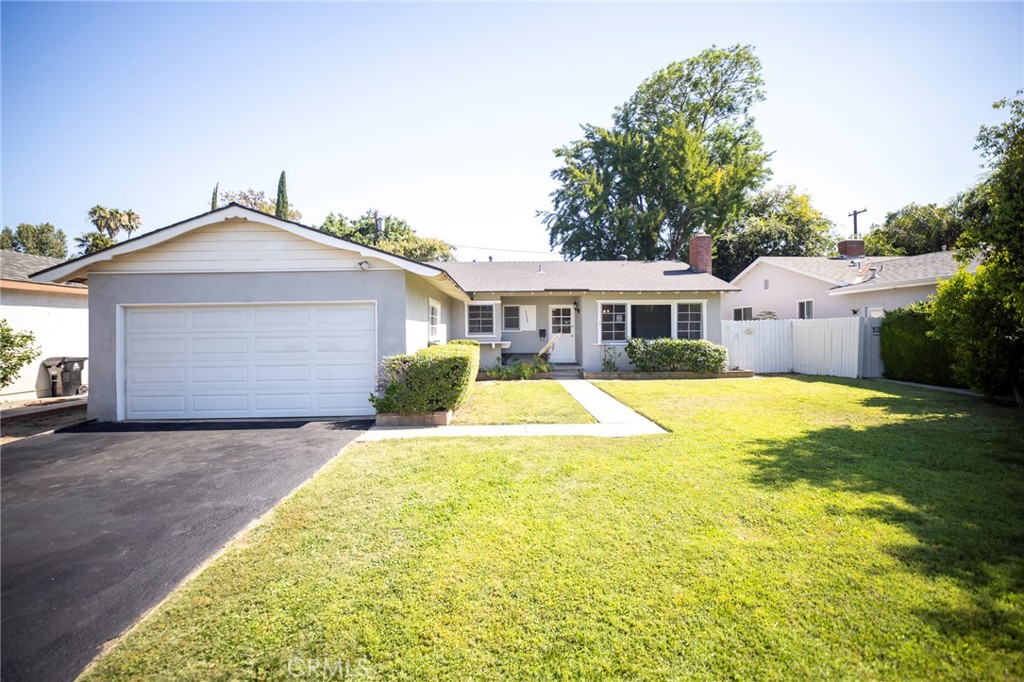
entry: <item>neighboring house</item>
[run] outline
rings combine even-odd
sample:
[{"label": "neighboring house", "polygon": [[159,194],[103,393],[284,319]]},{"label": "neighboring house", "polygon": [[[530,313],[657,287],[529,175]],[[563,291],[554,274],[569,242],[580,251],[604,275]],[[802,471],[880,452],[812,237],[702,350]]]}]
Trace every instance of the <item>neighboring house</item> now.
[{"label": "neighboring house", "polygon": [[[49,374],[41,362],[48,357],[69,356],[88,356],[88,289],[80,284],[59,284],[35,282],[30,279],[31,273],[60,264],[62,260],[5,250],[0,252],[0,317],[4,318],[15,331],[33,332],[41,355],[21,371],[13,384],[0,390],[0,400],[7,401],[51,396]],[[83,383],[87,383],[88,363],[83,374]]]},{"label": "neighboring house", "polygon": [[[768,312],[781,319],[827,318],[853,316],[881,316],[887,311],[935,296],[938,283],[953,276],[960,266],[953,252],[946,251],[906,257],[864,257],[863,240],[846,240],[840,243],[840,256],[836,258],[818,257],[760,257],[731,281],[742,291],[723,296],[722,319],[731,320],[751,319]],[[975,271],[975,262],[968,265],[968,270]]]},{"label": "neighboring house", "polygon": [[494,363],[501,351],[533,353],[558,334],[552,360],[599,370],[604,346],[624,344],[629,335],[719,339],[720,293],[735,288],[698,269],[710,270],[710,238],[699,234],[690,248],[703,269],[676,262],[516,263],[420,263],[232,204],[35,274],[35,281],[90,283],[91,375],[89,416],[100,420],[372,415],[367,396],[374,390],[376,366],[381,357],[410,352],[455,338],[477,338],[483,345],[483,363]]}]

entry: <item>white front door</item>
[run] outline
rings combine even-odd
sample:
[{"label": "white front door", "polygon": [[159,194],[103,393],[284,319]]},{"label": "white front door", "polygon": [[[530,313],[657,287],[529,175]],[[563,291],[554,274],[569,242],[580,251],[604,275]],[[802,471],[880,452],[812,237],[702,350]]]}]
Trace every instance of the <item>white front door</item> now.
[{"label": "white front door", "polygon": [[550,362],[563,363],[567,362],[572,363],[576,361],[574,323],[574,311],[572,306],[549,306],[549,332],[552,338],[558,336],[551,351]]},{"label": "white front door", "polygon": [[310,304],[125,307],[123,338],[123,414],[126,419],[185,419],[373,415],[367,396],[374,390],[376,330],[375,311],[373,303],[324,303]]}]

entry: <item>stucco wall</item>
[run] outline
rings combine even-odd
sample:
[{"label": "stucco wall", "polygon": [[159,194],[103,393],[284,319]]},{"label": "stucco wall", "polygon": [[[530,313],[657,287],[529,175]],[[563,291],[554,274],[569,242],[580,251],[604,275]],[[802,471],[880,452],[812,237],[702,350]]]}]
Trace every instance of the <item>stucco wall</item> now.
[{"label": "stucco wall", "polygon": [[432,299],[440,304],[439,343],[445,343],[451,338],[449,334],[452,305],[452,299],[422,278],[406,272],[406,296],[405,300],[406,310],[406,352],[410,353],[428,346],[430,341],[429,336],[429,300]]},{"label": "stucco wall", "polygon": [[831,297],[844,302],[846,308],[858,308],[863,315],[865,308],[878,309],[887,311],[897,309],[918,301],[926,301],[937,293],[937,285],[927,285],[852,294]]},{"label": "stucco wall", "polygon": [[90,277],[89,355],[91,380],[88,417],[103,421],[116,420],[116,351],[117,305],[122,304],[288,303],[348,301],[377,301],[378,354],[382,357],[406,352],[406,331],[405,314],[406,284],[404,271],[370,271],[331,272],[158,274],[95,274]]},{"label": "stucco wall", "polygon": [[[814,317],[819,318],[851,316],[851,308],[858,307],[841,297],[828,296],[834,285],[819,279],[794,272],[766,263],[759,263],[741,280],[733,283],[742,288],[742,292],[732,292],[722,294],[721,319],[733,320],[733,308],[750,306],[754,316],[766,311],[772,311],[780,319],[798,319],[798,300],[814,300]],[[764,279],[769,279],[769,289],[764,289]]]},{"label": "stucco wall", "polygon": [[[44,359],[57,356],[88,356],[88,296],[34,291],[0,289],[0,317],[5,318],[15,331],[31,331],[34,335],[41,354],[35,361],[21,371],[13,384],[2,390],[0,397],[4,401],[45,397],[51,395],[49,375],[41,363]],[[83,383],[88,383],[91,362],[87,362],[83,376]]]}]

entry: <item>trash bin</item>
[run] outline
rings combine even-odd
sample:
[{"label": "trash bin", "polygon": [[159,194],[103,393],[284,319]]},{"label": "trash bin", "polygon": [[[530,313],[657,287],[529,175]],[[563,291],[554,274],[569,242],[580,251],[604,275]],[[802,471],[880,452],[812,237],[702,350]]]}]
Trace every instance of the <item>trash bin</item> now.
[{"label": "trash bin", "polygon": [[51,395],[56,397],[77,395],[84,392],[82,384],[82,373],[87,357],[51,357],[42,362],[49,372],[51,387]]}]

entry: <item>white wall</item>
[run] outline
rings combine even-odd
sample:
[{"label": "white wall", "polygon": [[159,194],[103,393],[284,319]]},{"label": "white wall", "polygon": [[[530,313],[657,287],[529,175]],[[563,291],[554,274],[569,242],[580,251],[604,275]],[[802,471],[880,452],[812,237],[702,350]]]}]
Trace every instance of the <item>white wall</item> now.
[{"label": "white wall", "polygon": [[874,292],[866,292],[830,297],[844,301],[847,308],[859,308],[862,312],[865,308],[880,309],[888,311],[904,307],[918,301],[926,301],[937,293],[937,284],[881,290]]},{"label": "white wall", "polygon": [[[739,281],[734,283],[742,288],[742,292],[730,292],[722,295],[721,320],[733,320],[733,308],[751,306],[753,316],[766,311],[772,311],[780,319],[798,319],[798,301],[810,299],[814,301],[814,318],[846,317],[852,315],[851,307],[858,307],[841,297],[829,296],[828,292],[835,286],[828,282],[762,262],[757,264]],[[769,280],[769,289],[764,289],[764,279]]]},{"label": "white wall", "polygon": [[[15,382],[0,392],[0,400],[7,401],[50,396],[49,374],[42,365],[42,360],[56,356],[88,356],[88,298],[84,295],[5,289],[0,289],[0,317],[4,318],[15,331],[30,331],[34,333],[41,354],[34,362],[22,370]],[[87,361],[83,375],[83,383],[87,383],[89,366]]]}]

